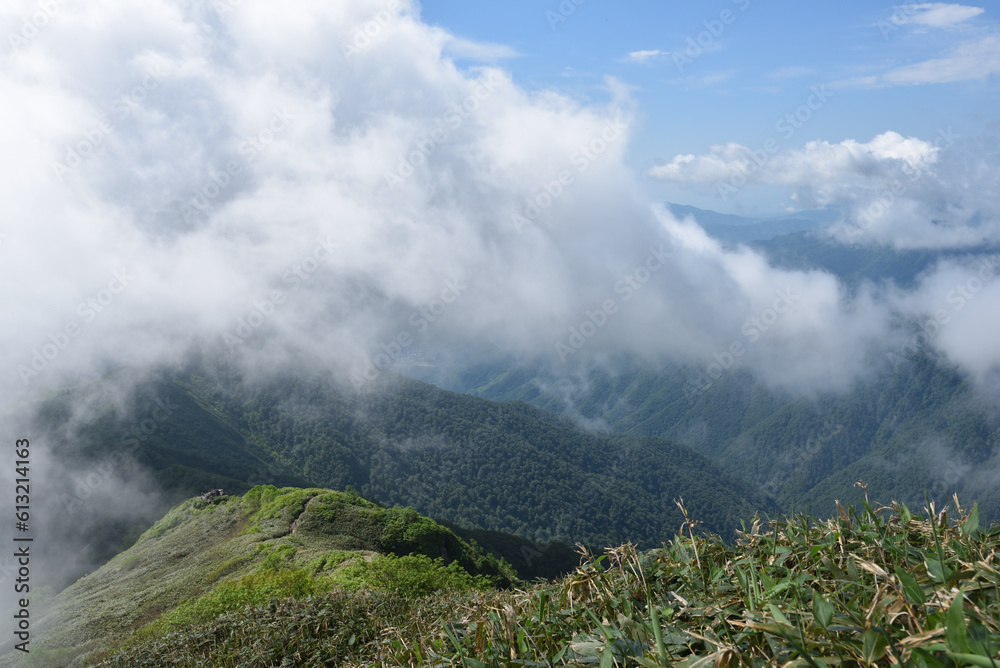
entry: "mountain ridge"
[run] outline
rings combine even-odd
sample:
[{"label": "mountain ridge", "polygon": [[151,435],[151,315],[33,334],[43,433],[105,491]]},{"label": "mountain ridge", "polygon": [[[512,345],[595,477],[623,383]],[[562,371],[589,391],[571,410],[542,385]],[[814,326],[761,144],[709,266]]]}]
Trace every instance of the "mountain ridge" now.
[{"label": "mountain ridge", "polygon": [[[486,586],[510,587],[517,579],[512,567],[457,537],[453,532],[408,508],[383,508],[355,494],[316,488],[281,488],[258,485],[242,496],[219,494],[190,498],[170,509],[132,545],[98,569],[44,602],[34,595],[32,636],[39,639],[29,652],[38,659],[77,666],[84,659],[116,647],[134,635],[139,639],[170,630],[171,624],[162,615],[181,609],[190,611],[188,617],[174,615],[180,625],[184,619],[214,618],[227,603],[220,595],[243,592],[250,602],[266,602],[270,595],[301,595],[322,583],[351,586],[344,569],[369,563],[383,555],[416,555],[452,564]],[[16,665],[17,651],[0,658],[0,665]],[[242,600],[233,600],[231,609],[242,609]],[[429,576],[448,577],[430,567]],[[430,562],[413,561],[418,568]]]}]

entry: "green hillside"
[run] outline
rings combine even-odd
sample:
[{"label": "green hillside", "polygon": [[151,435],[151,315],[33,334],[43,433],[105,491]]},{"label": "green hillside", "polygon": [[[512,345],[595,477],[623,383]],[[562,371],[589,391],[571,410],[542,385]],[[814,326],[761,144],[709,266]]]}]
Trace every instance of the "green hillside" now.
[{"label": "green hillside", "polygon": [[288,597],[231,612],[127,649],[111,657],[101,666],[124,667],[292,665],[360,667],[391,666],[484,668],[488,666],[579,666],[664,668],[668,666],[908,666],[938,668],[1000,664],[1000,576],[994,559],[1000,544],[1000,527],[980,530],[976,509],[929,508],[925,514],[911,512],[905,505],[874,509],[865,499],[862,507],[841,509],[836,519],[819,522],[801,514],[765,525],[755,519],[740,532],[734,545],[684,531],[660,548],[643,552],[628,544],[589,558],[574,572],[556,582],[503,591],[448,587],[417,597],[390,596],[376,588],[333,591],[325,595]]},{"label": "green hillside", "polygon": [[830,509],[835,499],[860,501],[854,483],[863,479],[875,495],[920,505],[925,494],[941,503],[956,492],[978,502],[985,517],[1000,518],[1000,492],[993,483],[996,470],[992,463],[1000,453],[1000,427],[993,408],[981,399],[956,370],[922,352],[894,360],[896,364],[874,380],[857,383],[851,392],[807,398],[786,396],[769,388],[744,371],[734,370],[713,381],[682,367],[670,366],[655,370],[628,360],[620,360],[614,373],[602,367],[592,369],[584,383],[574,384],[531,364],[496,369],[487,383],[465,389],[492,399],[527,401],[543,409],[575,415],[589,421],[601,421],[616,433],[659,437],[681,442],[775,497],[782,509]]},{"label": "green hillside", "polygon": [[[300,596],[336,589],[381,588],[401,596],[425,594],[440,588],[489,589],[510,587],[517,578],[511,566],[458,538],[453,532],[407,508],[383,508],[354,494],[327,490],[257,486],[241,497],[224,495],[208,499],[192,498],[171,509],[132,546],[95,572],[84,577],[45,603],[34,597],[31,656],[34,665],[78,665],[81,657],[92,657],[129,639],[151,639],[187,624],[208,621],[225,612],[268,601],[271,597]],[[1,665],[14,665],[19,653],[5,654]]]},{"label": "green hillside", "polygon": [[498,403],[454,393],[408,379],[395,378],[365,396],[345,391],[323,376],[290,376],[254,384],[219,374],[213,380],[192,374],[177,382],[248,437],[289,472],[317,484],[334,488],[352,487],[384,503],[411,506],[425,514],[465,527],[510,533],[541,542],[556,540],[608,545],[628,540],[655,546],[683,521],[672,501],[682,497],[702,514],[706,528],[724,535],[731,534],[741,518],[768,504],[767,499],[750,485],[686,447],[663,439],[587,433],[569,420],[551,415],[523,403]]}]

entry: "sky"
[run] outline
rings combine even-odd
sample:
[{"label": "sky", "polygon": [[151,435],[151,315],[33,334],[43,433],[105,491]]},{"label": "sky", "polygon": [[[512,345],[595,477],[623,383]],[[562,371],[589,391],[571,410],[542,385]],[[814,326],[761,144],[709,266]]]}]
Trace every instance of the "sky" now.
[{"label": "sky", "polygon": [[[638,109],[637,125],[627,160],[638,173],[672,160],[676,155],[708,153],[709,146],[731,142],[759,150],[769,138],[779,142],[782,149],[799,148],[810,141],[840,142],[850,138],[864,143],[887,131],[931,141],[945,131],[967,138],[996,134],[1000,100],[995,74],[1000,68],[1000,41],[996,4],[967,5],[946,3],[896,4],[853,1],[827,3],[720,0],[705,3],[653,2],[463,2],[423,2],[421,16],[429,23],[447,29],[457,37],[495,45],[493,56],[528,90],[557,89],[582,100],[602,100],[608,96],[606,77],[613,77],[628,87]],[[722,212],[760,215],[798,208],[781,189],[764,187],[724,200],[714,192],[649,179],[645,184],[651,196]],[[800,112],[799,126],[777,124],[809,101],[815,88],[824,91],[811,113]]]},{"label": "sky", "polygon": [[[347,390],[365,392],[416,355],[475,347],[539,362],[559,375],[624,354],[654,364],[679,364],[709,376],[740,366],[775,388],[797,393],[845,392],[922,346],[988,392],[1000,387],[1000,255],[1000,156],[996,98],[1000,45],[992,6],[785,3],[645,4],[416,3],[412,0],[301,0],[293,6],[268,0],[65,0],[7,0],[0,10],[0,443],[31,437],[31,408],[51,393],[124,369],[122,384],[92,392],[71,426],[116,409],[131,424],[152,417],[126,414],[130,389],[158,370],[182,365],[194,354],[224,356],[253,374],[300,368],[328,370]],[[830,242],[903,249],[976,251],[935,263],[909,287],[870,282],[849,290],[829,272],[778,268],[750,247],[724,248],[690,219],[678,219],[662,206],[664,200],[721,211],[762,214],[828,207],[840,213],[823,233]],[[92,465],[58,456],[75,438],[70,427],[59,444],[39,442],[32,460],[47,473],[36,481],[51,518],[62,513],[61,496],[92,474]],[[101,476],[103,512],[128,518],[151,491],[125,464]]]}]

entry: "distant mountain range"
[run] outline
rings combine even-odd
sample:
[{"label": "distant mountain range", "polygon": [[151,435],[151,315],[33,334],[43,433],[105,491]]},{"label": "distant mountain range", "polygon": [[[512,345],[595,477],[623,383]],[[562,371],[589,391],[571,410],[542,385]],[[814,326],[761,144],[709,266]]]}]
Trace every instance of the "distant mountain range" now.
[{"label": "distant mountain range", "polygon": [[595,367],[583,380],[557,377],[541,367],[518,364],[496,371],[487,383],[461,389],[498,400],[521,400],[595,424],[603,424],[613,433],[660,436],[681,442],[776,498],[782,510],[805,509],[824,516],[835,511],[834,499],[857,501],[863,492],[853,484],[864,480],[873,498],[921,504],[925,493],[940,503],[956,492],[969,501],[978,500],[985,517],[1000,518],[1000,491],[995,484],[1000,454],[1000,426],[996,409],[978,397],[955,370],[923,354],[903,359],[893,371],[874,382],[859,383],[851,393],[810,398],[794,397],[771,390],[744,371],[731,371],[715,381],[697,376],[692,370],[674,366],[651,369],[635,360],[620,360],[615,371]]},{"label": "distant mountain range", "polygon": [[666,208],[678,218],[692,217],[710,236],[727,245],[743,243],[765,254],[773,266],[791,270],[821,269],[835,275],[851,288],[866,280],[877,282],[890,280],[902,288],[911,288],[921,273],[933,267],[935,263],[944,258],[958,258],[989,253],[1000,253],[1000,246],[979,246],[955,250],[902,250],[876,245],[843,245],[823,234],[822,230],[839,220],[843,214],[836,210],[814,210],[762,218],[723,214],[684,205],[665,203]]},{"label": "distant mountain range", "polygon": [[723,242],[732,244],[770,239],[777,236],[820,229],[833,223],[840,219],[842,214],[835,210],[815,210],[764,217],[746,217],[730,214],[723,214],[690,206],[671,203],[665,203],[666,208],[678,219],[684,219],[690,216],[713,237]]},{"label": "distant mountain range", "polygon": [[[772,390],[738,368],[714,379],[697,370],[674,364],[652,365],[626,356],[565,376],[540,361],[490,357],[480,351],[467,354],[468,364],[457,368],[412,370],[420,377],[452,390],[501,401],[523,401],[613,433],[661,437],[685,444],[775,498],[783,510],[807,508],[820,516],[834,512],[834,499],[859,501],[863,491],[854,484],[864,480],[874,498],[920,504],[926,495],[941,502],[957,491],[966,502],[978,500],[985,516],[1000,520],[1000,418],[997,408],[977,395],[957,370],[926,348],[872,361],[872,367],[887,369],[872,380],[858,382],[850,393],[798,398]],[[952,251],[903,251],[877,246],[845,246],[825,237],[820,228],[838,219],[837,211],[814,211],[763,219],[722,214],[674,204],[668,206],[675,216],[690,216],[723,243],[745,243],[766,255],[773,265],[794,269],[821,269],[837,276],[851,290],[866,281],[891,282],[906,288],[941,259],[1000,252],[1000,248],[985,247]]]}]

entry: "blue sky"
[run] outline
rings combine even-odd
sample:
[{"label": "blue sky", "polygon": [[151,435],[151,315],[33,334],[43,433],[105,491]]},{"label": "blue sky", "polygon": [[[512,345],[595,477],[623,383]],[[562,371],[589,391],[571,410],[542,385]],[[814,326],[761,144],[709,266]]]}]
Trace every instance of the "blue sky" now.
[{"label": "blue sky", "polygon": [[[637,130],[629,148],[628,163],[641,173],[680,154],[705,155],[710,145],[731,142],[758,149],[769,137],[780,141],[781,149],[797,148],[812,140],[867,142],[886,130],[932,142],[942,129],[967,139],[996,133],[1000,98],[996,76],[1000,69],[1000,34],[995,6],[940,3],[900,5],[854,1],[836,3],[764,2],[757,0],[719,0],[697,3],[571,1],[559,2],[425,0],[421,19],[480,45],[476,59],[464,58],[461,47],[454,50],[459,66],[472,66],[483,58],[496,61],[511,72],[516,83],[530,90],[554,89],[588,103],[609,98],[606,76],[628,85],[637,107]],[[646,178],[645,183],[653,196],[725,211],[763,212],[780,209],[782,191],[764,186],[729,202],[676,184]],[[808,101],[814,86],[830,93],[829,99],[790,137],[776,129],[778,121]]]}]

